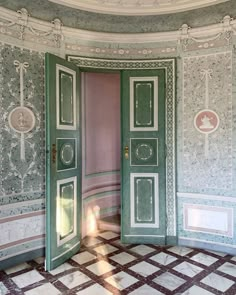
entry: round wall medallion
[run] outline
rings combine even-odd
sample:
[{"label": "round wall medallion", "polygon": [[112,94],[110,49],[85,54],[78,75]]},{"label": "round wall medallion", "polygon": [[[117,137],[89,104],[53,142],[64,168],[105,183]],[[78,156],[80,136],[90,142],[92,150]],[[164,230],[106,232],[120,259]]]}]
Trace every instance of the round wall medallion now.
[{"label": "round wall medallion", "polygon": [[35,117],[34,113],[28,108],[26,107],[15,107],[10,113],[8,119],[9,124],[11,128],[15,131],[19,133],[25,133],[29,132],[34,128],[35,124]]},{"label": "round wall medallion", "polygon": [[66,143],[62,145],[60,152],[60,157],[62,162],[66,165],[70,165],[72,162],[74,158],[74,150],[72,145],[68,143]]},{"label": "round wall medallion", "polygon": [[141,160],[145,161],[151,158],[153,154],[153,149],[150,145],[146,144],[139,144],[136,148],[135,153],[137,158]]},{"label": "round wall medallion", "polygon": [[216,131],[219,125],[219,118],[217,114],[213,111],[208,109],[204,109],[197,113],[194,119],[194,125],[197,130],[201,133],[208,134],[213,132]]}]

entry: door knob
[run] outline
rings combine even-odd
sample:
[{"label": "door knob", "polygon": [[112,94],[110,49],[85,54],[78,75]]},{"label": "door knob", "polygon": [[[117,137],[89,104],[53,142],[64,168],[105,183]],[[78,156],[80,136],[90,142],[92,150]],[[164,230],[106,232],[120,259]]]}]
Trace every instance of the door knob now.
[{"label": "door knob", "polygon": [[129,157],[129,147],[127,146],[126,145],[124,150],[125,158],[126,159],[130,158]]}]

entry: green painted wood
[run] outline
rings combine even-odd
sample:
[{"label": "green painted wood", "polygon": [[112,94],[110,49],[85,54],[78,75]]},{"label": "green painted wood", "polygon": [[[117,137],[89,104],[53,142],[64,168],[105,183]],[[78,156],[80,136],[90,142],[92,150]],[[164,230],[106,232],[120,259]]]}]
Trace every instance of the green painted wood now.
[{"label": "green painted wood", "polygon": [[[121,192],[122,196],[121,225],[121,238],[123,243],[144,243],[166,244],[166,171],[165,138],[165,69],[159,69],[157,70],[125,70],[121,72],[121,112],[122,124],[121,128],[122,132],[122,179]],[[125,148],[128,147],[129,151],[128,160],[125,154]],[[136,121],[141,121],[141,126],[135,123]],[[130,113],[133,108],[133,115]],[[156,92],[153,90],[157,86]],[[154,122],[157,118],[157,124]],[[157,103],[156,109],[154,104]],[[134,87],[133,91],[130,87]]]},{"label": "green painted wood", "polygon": [[60,58],[47,53],[46,58],[45,77],[46,75],[46,145],[47,149],[46,168],[46,270],[51,270],[58,266],[77,252],[80,248],[81,234],[81,132],[81,124],[79,92],[79,86],[80,76],[77,67],[70,63]]},{"label": "green painted wood", "polygon": [[[153,177],[135,177],[134,182],[134,212],[135,222],[138,223],[153,224],[156,218],[154,209],[156,204],[155,203],[155,193],[154,186],[155,186]],[[150,203],[152,204],[150,207]],[[139,204],[142,203],[141,205]]]},{"label": "green painted wood", "polygon": [[[59,70],[59,78],[60,76],[59,83],[59,91],[60,101],[59,105],[60,119],[60,123],[63,124],[71,126],[73,125],[73,108],[74,110],[73,102],[72,97],[73,99],[73,77],[71,74],[64,72],[66,71]],[[70,104],[70,100],[72,100],[71,102]]]},{"label": "green painted wood", "polygon": [[148,126],[150,127],[154,126],[154,114],[152,106],[153,106],[154,101],[153,97],[154,97],[153,89],[155,84],[151,81],[144,81],[142,82],[135,82],[134,85],[134,104],[135,108],[134,111],[134,126],[137,127],[144,127]]}]

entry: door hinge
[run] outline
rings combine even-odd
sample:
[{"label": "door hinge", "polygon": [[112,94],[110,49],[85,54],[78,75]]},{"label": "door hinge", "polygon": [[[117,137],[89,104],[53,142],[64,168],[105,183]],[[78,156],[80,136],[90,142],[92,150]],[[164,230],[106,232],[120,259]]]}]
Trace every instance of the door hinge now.
[{"label": "door hinge", "polygon": [[165,157],[166,159],[168,155],[167,144],[165,144]]}]

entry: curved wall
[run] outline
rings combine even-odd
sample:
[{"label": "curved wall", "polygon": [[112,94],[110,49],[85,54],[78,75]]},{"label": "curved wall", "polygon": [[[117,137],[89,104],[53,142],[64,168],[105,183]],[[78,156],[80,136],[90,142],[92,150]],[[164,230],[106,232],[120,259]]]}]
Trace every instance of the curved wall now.
[{"label": "curved wall", "polygon": [[[78,23],[81,29],[88,20],[89,13],[69,14],[70,10],[58,8],[52,12],[41,1],[42,11],[33,1],[21,1],[32,15],[43,17],[53,22],[42,21],[29,16],[26,10],[16,11],[0,8],[0,36],[2,44],[0,54],[1,59],[0,76],[3,82],[0,92],[1,112],[1,143],[0,202],[1,206],[0,215],[1,234],[0,243],[1,255],[0,259],[2,267],[31,258],[42,253],[44,245],[44,211],[45,205],[44,192],[44,140],[44,86],[43,80],[44,52],[48,51],[60,56],[73,55],[84,56],[79,65],[86,67],[94,67],[94,59],[101,58],[109,60],[102,63],[105,68],[118,60],[127,66],[127,59],[149,59],[176,57],[177,63],[177,107],[176,111],[177,153],[176,167],[177,181],[177,230],[180,244],[203,247],[235,253],[236,245],[236,234],[234,230],[236,223],[236,180],[235,137],[236,123],[235,119],[236,61],[234,47],[236,43],[236,21],[224,15],[234,14],[235,6],[234,1],[201,10],[201,17],[195,12],[182,13],[173,17],[172,32],[163,22],[157,23],[157,17],[141,17],[128,19],[124,17],[124,21],[119,17],[101,16],[94,15],[95,19],[91,19],[91,28],[97,27],[100,31],[117,28],[122,33],[122,27],[131,32],[142,31],[145,23],[139,20],[148,20],[148,31],[162,29],[167,32],[136,34],[117,34],[86,31],[67,27],[54,17],[60,16],[65,24],[75,27],[77,18],[82,21]],[[21,63],[28,62],[29,66],[24,77],[27,87],[26,100],[37,112],[37,134],[32,134],[26,144],[26,148],[34,149],[33,157],[27,156],[23,165],[16,166],[19,161],[20,142],[16,133],[9,129],[8,118],[9,111],[18,101],[14,98],[19,91],[17,83],[12,84],[20,78],[16,71],[15,59]],[[216,113],[219,122],[218,127],[214,132],[200,132],[195,119],[197,114],[207,109],[211,111],[200,117],[200,122],[206,114],[210,122],[212,115]],[[104,190],[92,189],[88,195],[84,191],[85,205],[95,207]],[[21,8],[16,1],[1,1],[3,6],[15,9]],[[192,16],[192,23],[198,18],[195,26],[215,23],[209,26],[193,28],[181,25],[189,21]],[[8,190],[4,187],[10,183],[20,183],[21,179],[21,185]],[[9,157],[8,146],[13,147]],[[211,131],[212,125],[209,121],[208,131]],[[203,13],[211,11],[210,17]],[[115,193],[111,200],[118,199]],[[114,191],[120,189],[114,184]],[[7,182],[9,176],[12,182]],[[101,26],[95,26],[101,22]],[[190,218],[194,215],[198,218]],[[76,58],[72,59],[76,63]]]},{"label": "curved wall", "polygon": [[24,7],[28,9],[32,17],[38,18],[46,21],[50,21],[55,18],[59,18],[65,26],[69,27],[102,32],[120,32],[124,33],[155,32],[171,31],[179,28],[183,23],[187,23],[190,27],[199,27],[217,23],[221,21],[222,17],[228,14],[232,17],[236,18],[236,3],[234,0],[213,6],[175,14],[151,16],[141,16],[137,17],[119,16],[93,13],[71,8],[64,6],[55,4],[45,0],[40,0],[36,1],[26,0],[16,1],[0,0],[0,6],[16,11]]}]

